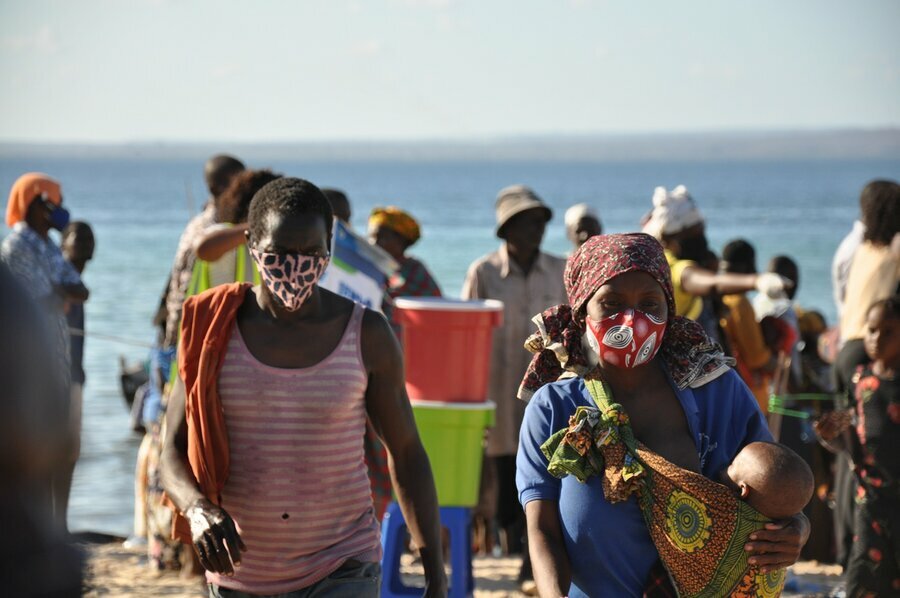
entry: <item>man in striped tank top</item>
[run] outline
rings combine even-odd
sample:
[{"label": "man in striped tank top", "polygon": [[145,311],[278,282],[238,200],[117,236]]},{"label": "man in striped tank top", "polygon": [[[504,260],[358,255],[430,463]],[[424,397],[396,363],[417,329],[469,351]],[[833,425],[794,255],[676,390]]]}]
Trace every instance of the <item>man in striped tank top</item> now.
[{"label": "man in striped tank top", "polygon": [[384,317],[316,285],[330,258],[332,209],[320,190],[305,180],[283,177],[264,186],[254,197],[249,212],[248,246],[264,281],[257,287],[239,283],[217,287],[189,299],[184,306],[179,352],[179,377],[169,401],[161,469],[163,485],[178,514],[174,534],[192,544],[207,572],[210,596],[377,596],[380,588],[381,543],[362,452],[367,414],[387,448],[396,495],[424,563],[428,596],[446,595],[436,494],[428,459],[420,442],[406,393],[400,347]]}]

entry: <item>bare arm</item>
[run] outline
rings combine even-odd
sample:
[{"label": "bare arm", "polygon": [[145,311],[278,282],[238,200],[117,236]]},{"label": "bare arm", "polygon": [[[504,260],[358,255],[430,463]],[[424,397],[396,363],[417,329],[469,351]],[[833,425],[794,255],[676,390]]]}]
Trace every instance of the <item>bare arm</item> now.
[{"label": "bare arm", "polygon": [[706,296],[712,293],[723,295],[747,292],[755,289],[757,275],[753,274],[718,273],[696,266],[689,266],[683,270],[681,277],[681,286],[687,293],[700,296]]},{"label": "bare arm", "polygon": [[376,431],[385,444],[392,480],[398,501],[414,541],[420,549],[427,583],[426,596],[446,595],[447,582],[444,570],[436,492],[428,458],[421,443],[405,389],[402,354],[398,343],[386,320],[379,314],[367,310],[363,319],[362,351],[368,374],[366,401],[368,414]]},{"label": "bare arm", "polygon": [[165,414],[166,420],[160,462],[160,480],[167,494],[180,512],[185,512],[192,503],[204,497],[198,488],[196,482],[187,465],[187,430],[185,408],[185,387],[179,376],[175,381],[169,395]]},{"label": "bare arm", "polygon": [[246,240],[245,232],[249,226],[245,223],[235,225],[235,226],[213,230],[198,238],[194,245],[194,250],[197,257],[202,260],[209,261],[216,261],[229,251],[244,244]]},{"label": "bare arm", "polygon": [[563,539],[559,518],[559,507],[557,501],[533,500],[526,504],[525,509],[528,531],[529,550],[535,580],[540,596],[557,597],[567,596],[571,583],[571,570]]},{"label": "bare arm", "polygon": [[160,478],[165,491],[177,508],[190,522],[193,546],[204,568],[216,573],[232,574],[235,566],[240,565],[241,551],[247,551],[233,521],[226,511],[214,504],[200,492],[187,463],[187,427],[185,409],[185,388],[181,379],[177,378],[169,397],[166,413],[166,420],[160,464]]}]

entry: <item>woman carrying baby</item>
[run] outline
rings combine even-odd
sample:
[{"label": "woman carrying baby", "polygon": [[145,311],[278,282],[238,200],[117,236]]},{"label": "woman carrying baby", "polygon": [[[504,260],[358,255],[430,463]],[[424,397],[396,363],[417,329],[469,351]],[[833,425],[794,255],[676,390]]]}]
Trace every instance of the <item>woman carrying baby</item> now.
[{"label": "woman carrying baby", "polygon": [[[660,556],[645,518],[648,496],[635,492],[617,501],[604,494],[615,483],[606,475],[594,449],[622,434],[672,468],[716,481],[744,446],[755,441],[771,442],[771,434],[753,396],[721,352],[696,323],[675,316],[671,277],[662,247],[649,235],[637,233],[593,237],[569,258],[564,278],[569,304],[555,307],[534,318],[539,330],[525,345],[536,354],[523,382],[519,397],[529,401],[521,431],[517,463],[517,484],[528,522],[528,535],[535,580],[541,596],[639,596],[653,586]],[[743,547],[750,564],[763,574],[794,564],[809,533],[809,522],[799,513],[790,518],[758,524]],[[675,506],[683,516],[670,535],[678,550],[688,554],[702,550],[716,533],[705,506],[687,497]],[[586,436],[596,447],[578,445],[576,409],[598,409],[597,394],[616,406],[614,430],[604,438],[596,426]],[[548,470],[551,458],[542,448],[552,436],[567,428],[582,464],[557,462],[556,476]],[[620,491],[641,478],[639,461],[625,455],[618,468]],[[560,471],[587,465],[583,484],[574,474],[558,479]]]}]

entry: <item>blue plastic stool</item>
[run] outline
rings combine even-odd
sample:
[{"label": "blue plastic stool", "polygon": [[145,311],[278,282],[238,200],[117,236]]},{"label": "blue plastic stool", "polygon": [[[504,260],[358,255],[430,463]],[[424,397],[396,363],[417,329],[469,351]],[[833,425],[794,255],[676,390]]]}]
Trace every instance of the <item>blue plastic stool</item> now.
[{"label": "blue plastic stool", "polygon": [[[472,562],[470,528],[470,509],[463,507],[439,507],[441,524],[449,529],[451,575],[449,581],[449,598],[461,598],[471,596],[474,590],[474,580],[472,572]],[[381,594],[383,598],[414,596],[421,596],[422,588],[405,586],[402,581],[399,568],[401,555],[405,547],[403,543],[405,536],[401,531],[407,526],[397,502],[391,502],[384,517],[382,525],[382,543],[383,549]]]}]

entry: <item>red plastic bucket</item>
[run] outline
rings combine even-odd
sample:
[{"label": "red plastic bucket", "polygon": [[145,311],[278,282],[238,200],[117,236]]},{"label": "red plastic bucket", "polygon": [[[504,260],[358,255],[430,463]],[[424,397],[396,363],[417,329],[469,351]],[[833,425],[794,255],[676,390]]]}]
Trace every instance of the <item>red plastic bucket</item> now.
[{"label": "red plastic bucket", "polygon": [[487,390],[494,329],[502,323],[503,303],[496,300],[482,300],[466,301],[442,298],[423,298],[401,297],[394,300],[394,320],[401,325],[406,375],[406,387],[410,400],[456,402],[486,402]]}]

